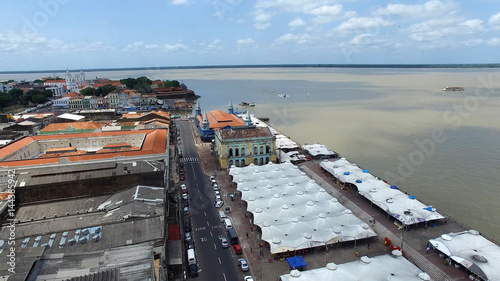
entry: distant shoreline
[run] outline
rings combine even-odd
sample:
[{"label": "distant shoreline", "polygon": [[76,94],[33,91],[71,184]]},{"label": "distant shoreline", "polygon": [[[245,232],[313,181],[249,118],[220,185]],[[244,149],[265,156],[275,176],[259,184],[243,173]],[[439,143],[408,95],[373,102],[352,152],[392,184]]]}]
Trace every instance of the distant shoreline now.
[{"label": "distant shoreline", "polygon": [[[299,67],[322,68],[500,68],[500,63],[486,63],[484,64],[280,64],[258,65],[216,65],[194,66],[176,66],[154,67],[140,67],[118,68],[106,68],[84,69],[82,70],[86,72],[111,71],[125,71],[148,70],[179,69],[219,69],[242,68],[294,68]],[[56,73],[67,72],[63,69],[58,70],[40,70],[18,71],[0,71],[0,74],[19,74],[42,73]],[[80,71],[80,69],[74,69],[70,72]]]}]

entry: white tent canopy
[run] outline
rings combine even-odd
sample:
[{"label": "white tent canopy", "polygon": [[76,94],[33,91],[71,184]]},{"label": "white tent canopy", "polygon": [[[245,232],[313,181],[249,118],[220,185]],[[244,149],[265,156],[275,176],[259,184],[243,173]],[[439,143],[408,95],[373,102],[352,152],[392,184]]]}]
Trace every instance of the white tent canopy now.
[{"label": "white tent canopy", "polygon": [[306,144],[301,147],[311,155],[315,157],[318,156],[326,156],[331,157],[335,156],[335,152],[334,152],[327,147],[327,146],[320,144],[316,143],[318,144]]},{"label": "white tent canopy", "polygon": [[342,182],[355,185],[358,189],[359,194],[365,197],[405,225],[408,225],[440,219],[445,218],[435,210],[432,206],[428,206],[415,199],[414,197],[406,195],[395,187],[390,185],[370,174],[367,170],[363,170],[355,164],[351,163],[344,158],[334,161],[325,160],[320,163],[320,166]]},{"label": "white tent canopy", "polygon": [[[281,281],[307,281],[330,280],[355,281],[359,280],[372,281],[384,280],[399,281],[414,281],[431,280],[426,273],[420,272],[422,271],[403,257],[396,257],[389,255],[383,255],[370,258],[364,256],[359,260],[343,264],[337,265],[333,263],[329,263],[324,267],[316,269],[299,272],[297,278],[291,274],[280,275]],[[423,279],[423,276],[428,277]]]},{"label": "white tent canopy", "polygon": [[475,230],[463,231],[465,232],[444,234],[440,237],[428,241],[435,248],[456,262],[462,265],[479,276],[486,280],[493,281],[500,281],[500,247],[482,236]]},{"label": "white tent canopy", "polygon": [[296,250],[345,241],[349,241],[376,236],[375,232],[343,206],[313,180],[291,163],[275,164],[271,162],[263,166],[256,166],[252,164],[246,167],[232,167],[229,173],[233,176],[233,180],[237,185],[237,189],[242,192],[242,199],[247,202],[247,210],[254,214],[254,223],[262,228],[262,239],[269,243],[273,254],[291,250]]}]

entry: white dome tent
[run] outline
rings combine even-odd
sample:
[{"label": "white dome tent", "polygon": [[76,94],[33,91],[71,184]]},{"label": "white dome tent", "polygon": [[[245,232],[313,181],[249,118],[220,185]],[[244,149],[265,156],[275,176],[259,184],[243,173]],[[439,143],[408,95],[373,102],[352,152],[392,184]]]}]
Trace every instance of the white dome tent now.
[{"label": "white dome tent", "polygon": [[272,254],[309,248],[344,241],[350,241],[358,239],[363,239],[376,236],[375,232],[338,202],[336,198],[331,197],[326,191],[291,163],[276,164],[270,163],[263,166],[232,167],[229,172],[233,177],[233,181],[237,184],[237,188],[242,194],[242,200],[247,202],[247,210],[254,214],[254,224],[259,226],[262,230],[262,239],[269,243]]},{"label": "white dome tent", "polygon": [[435,220],[444,219],[444,216],[436,212],[435,208],[426,205],[417,200],[413,196],[409,196],[399,190],[396,186],[392,186],[386,183],[382,180],[370,174],[367,170],[363,170],[355,164],[351,163],[344,158],[334,161],[325,160],[320,163],[321,167],[343,183],[349,183],[355,185],[358,189],[359,194],[363,196],[395,218],[404,225],[408,225],[431,221]]}]

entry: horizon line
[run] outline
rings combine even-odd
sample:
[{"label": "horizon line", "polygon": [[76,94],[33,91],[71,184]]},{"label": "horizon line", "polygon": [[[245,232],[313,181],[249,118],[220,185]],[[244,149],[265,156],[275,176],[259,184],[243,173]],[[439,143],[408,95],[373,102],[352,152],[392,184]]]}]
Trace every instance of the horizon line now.
[{"label": "horizon line", "polygon": [[[500,63],[459,63],[455,64],[256,64],[228,65],[204,65],[182,66],[170,66],[148,67],[128,67],[106,68],[101,68],[75,69],[69,70],[70,72],[83,71],[89,72],[104,71],[144,70],[152,70],[156,69],[160,70],[165,69],[203,69],[226,68],[268,68],[291,67],[319,67],[332,68],[336,67],[345,68],[405,68],[403,67],[412,68],[500,68]],[[68,69],[55,69],[51,70],[30,70],[8,71],[0,71],[0,74],[14,74],[37,73],[62,72],[68,71]]]}]

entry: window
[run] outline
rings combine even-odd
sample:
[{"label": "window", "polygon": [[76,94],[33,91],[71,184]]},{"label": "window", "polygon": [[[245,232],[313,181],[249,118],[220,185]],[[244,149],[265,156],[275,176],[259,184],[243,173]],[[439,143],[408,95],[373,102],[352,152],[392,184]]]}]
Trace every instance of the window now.
[{"label": "window", "polygon": [[239,156],[239,149],[237,148],[235,148],[235,156]]},{"label": "window", "polygon": [[245,156],[245,148],[241,148],[241,155],[244,156]]},{"label": "window", "polygon": [[254,148],[254,153],[253,151],[254,155],[258,154],[258,149],[256,145]]},{"label": "window", "polygon": [[231,157],[233,156],[233,149],[231,148],[229,148],[229,152],[228,156]]},{"label": "window", "polygon": [[264,154],[264,147],[262,146],[260,146],[260,154]]},{"label": "window", "polygon": [[266,154],[269,154],[270,152],[270,146],[268,145],[266,145]]}]

